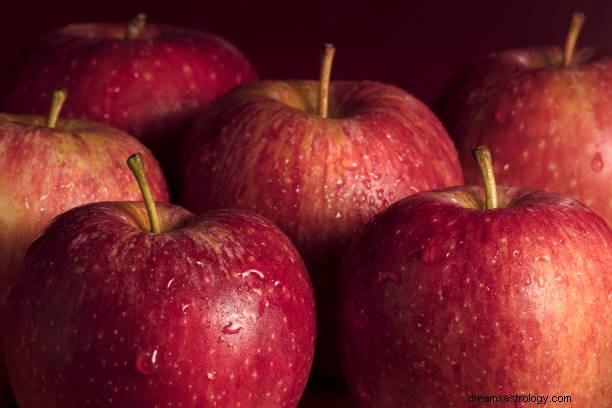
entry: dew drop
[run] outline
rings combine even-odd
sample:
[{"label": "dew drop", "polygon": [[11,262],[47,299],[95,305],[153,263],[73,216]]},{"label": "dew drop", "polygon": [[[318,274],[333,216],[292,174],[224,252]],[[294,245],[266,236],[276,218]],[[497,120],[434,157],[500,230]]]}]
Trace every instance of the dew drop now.
[{"label": "dew drop", "polygon": [[353,171],[357,169],[358,165],[355,161],[350,160],[346,159],[342,159],[341,164],[342,167],[347,170]]},{"label": "dew drop", "polygon": [[210,369],[212,370],[207,371],[206,375],[207,379],[212,380],[214,380],[216,377],[217,373],[215,369]]},{"label": "dew drop", "polygon": [[604,166],[603,161],[601,154],[598,151],[593,157],[591,163],[591,168],[594,172],[599,173],[602,171]]},{"label": "dew drop", "polygon": [[245,279],[251,276],[254,276],[262,280],[265,278],[265,275],[260,271],[256,269],[251,269],[238,273],[239,274],[237,275]]},{"label": "dew drop", "polygon": [[158,364],[158,350],[156,349],[151,352],[149,351],[139,351],[136,353],[135,368],[139,373],[147,375],[152,373],[157,368]]},{"label": "dew drop", "polygon": [[372,179],[374,180],[378,180],[382,177],[381,173],[377,172],[370,172],[369,174]]},{"label": "dew drop", "polygon": [[535,276],[538,287],[543,288],[545,284],[545,280],[543,275],[539,274]]},{"label": "dew drop", "polygon": [[239,333],[240,331],[243,327],[240,323],[232,321],[228,323],[224,326],[222,330],[224,334],[232,335],[235,334]]}]

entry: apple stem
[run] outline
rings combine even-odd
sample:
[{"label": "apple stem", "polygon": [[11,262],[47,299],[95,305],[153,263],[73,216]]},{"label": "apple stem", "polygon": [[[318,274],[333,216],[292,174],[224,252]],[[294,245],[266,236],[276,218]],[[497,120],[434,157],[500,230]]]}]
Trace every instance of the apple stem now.
[{"label": "apple stem", "polygon": [[139,38],[141,34],[145,27],[147,17],[144,13],[140,13],[130,21],[126,26],[124,37],[126,39],[135,39]]},{"label": "apple stem", "polygon": [[332,63],[335,52],[335,47],[331,44],[323,44],[321,48],[321,65],[320,70],[319,93],[319,115],[324,118],[328,118],[328,106],[330,82]]},{"label": "apple stem", "polygon": [[55,128],[62,108],[65,101],[67,97],[67,91],[64,89],[55,89],[52,94],[50,107],[46,121],[46,126],[51,128]]},{"label": "apple stem", "polygon": [[482,177],[485,190],[485,209],[493,209],[498,208],[498,198],[497,191],[490,150],[485,146],[479,146],[472,151],[472,154],[478,164]]},{"label": "apple stem", "polygon": [[144,162],[140,153],[135,153],[128,158],[127,163],[136,178],[144,200],[149,220],[152,233],[159,233],[161,232],[155,203],[152,197],[151,191],[146,176]]},{"label": "apple stem", "polygon": [[586,18],[584,13],[580,12],[574,12],[572,16],[566,40],[564,53],[563,58],[563,65],[566,67],[570,66],[572,63],[576,42],[582,28],[584,24]]}]

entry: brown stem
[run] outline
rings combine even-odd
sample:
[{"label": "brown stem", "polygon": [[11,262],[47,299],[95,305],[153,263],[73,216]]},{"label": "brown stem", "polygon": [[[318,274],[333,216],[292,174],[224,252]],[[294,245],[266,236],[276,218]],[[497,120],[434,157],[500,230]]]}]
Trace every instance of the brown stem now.
[{"label": "brown stem", "polygon": [[485,209],[493,209],[498,208],[498,201],[497,188],[492,163],[492,158],[489,149],[485,146],[479,146],[472,151],[472,154],[478,164],[482,177],[485,190],[485,197],[486,201],[485,205]]},{"label": "brown stem", "polygon": [[67,91],[64,89],[57,89],[52,92],[50,108],[47,117],[46,122],[46,126],[51,128],[55,128],[62,108],[65,101],[67,97]]},{"label": "brown stem", "polygon": [[135,39],[139,38],[146,25],[146,18],[147,20],[146,14],[140,13],[129,22],[126,26],[124,36],[125,39]]},{"label": "brown stem", "polygon": [[161,233],[158,215],[156,210],[156,206],[152,196],[145,172],[144,162],[140,153],[135,153],[128,158],[127,163],[136,178],[144,200],[150,224],[150,231],[153,233]]},{"label": "brown stem", "polygon": [[323,44],[321,48],[321,62],[319,88],[319,115],[324,118],[328,118],[328,108],[329,92],[331,72],[332,63],[335,52],[335,47],[331,44]]},{"label": "brown stem", "polygon": [[565,48],[563,58],[563,65],[566,67],[570,66],[572,63],[576,42],[582,28],[584,24],[586,18],[584,13],[580,12],[574,12],[571,19],[570,25],[566,39]]}]

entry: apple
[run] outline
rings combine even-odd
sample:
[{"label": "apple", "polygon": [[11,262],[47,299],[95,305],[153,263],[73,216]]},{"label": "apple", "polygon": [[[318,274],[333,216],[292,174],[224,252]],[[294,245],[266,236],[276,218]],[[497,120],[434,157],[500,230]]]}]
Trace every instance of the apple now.
[{"label": "apple", "polygon": [[129,23],[88,23],[72,24],[49,33],[18,55],[3,76],[0,89],[1,108],[6,111],[31,114],[45,114],[48,104],[50,87],[67,89],[70,97],[64,108],[64,115],[69,118],[81,118],[107,124],[125,131],[142,141],[159,159],[172,187],[175,169],[176,154],[192,121],[209,102],[232,87],[257,79],[256,72],[245,56],[226,40],[216,35],[193,28],[179,27],[153,23],[145,24],[145,16],[141,14]]},{"label": "apple", "polygon": [[491,396],[516,407],[554,397],[569,396],[574,405],[586,408],[605,408],[612,399],[612,355],[609,350],[612,339],[612,274],[612,232],[602,218],[578,200],[556,193],[511,186],[496,186],[487,149],[476,149],[481,157],[486,186],[464,186],[419,193],[399,201],[374,217],[350,246],[343,260],[340,285],[342,364],[349,385],[360,407],[422,407],[439,408],[471,406],[473,402],[492,402]]},{"label": "apple", "polygon": [[612,108],[612,53],[591,48],[575,49],[576,40],[584,18],[583,14],[576,14],[570,27],[565,47],[546,47],[519,49],[493,53],[478,60],[466,67],[445,86],[434,108],[456,144],[468,184],[478,183],[478,170],[470,156],[470,150],[479,145],[487,145],[496,158],[495,171],[500,184],[518,185],[560,193],[574,197],[590,206],[612,226],[612,117],[609,113]]},{"label": "apple", "polygon": [[[101,124],[78,120],[58,119],[64,93],[57,91],[53,106],[48,117],[8,114],[0,113],[0,213],[0,318],[0,322],[4,321],[6,303],[10,289],[19,272],[19,266],[27,248],[33,239],[40,234],[53,217],[71,208],[88,202],[108,200],[138,200],[141,192],[133,184],[133,178],[124,164],[125,158],[135,151],[141,151],[149,171],[152,194],[158,200],[170,200],[164,176],[155,158],[139,141],[124,132]],[[0,369],[0,406],[6,406],[11,399],[11,393],[4,369]],[[0,365],[4,357],[0,346]],[[1,336],[5,326],[0,329]]]},{"label": "apple", "polygon": [[334,47],[326,44],[323,48],[320,80],[259,81],[237,87],[215,100],[195,122],[185,142],[181,163],[179,197],[181,204],[194,212],[233,206],[257,211],[273,221],[289,236],[300,252],[310,273],[317,298],[319,324],[318,345],[312,379],[329,382],[338,381],[341,377],[336,347],[336,302],[337,277],[341,256],[350,237],[365,224],[370,217],[396,200],[419,191],[462,184],[463,180],[455,148],[440,122],[426,106],[407,92],[391,85],[370,81],[329,81]]},{"label": "apple", "polygon": [[[20,408],[57,407],[148,407],[189,406],[194,407],[295,408],[305,387],[314,352],[316,320],[313,290],[304,264],[288,238],[271,222],[257,214],[241,210],[220,210],[197,215],[170,203],[153,203],[144,189],[147,206],[141,202],[108,202],[87,204],[61,214],[30,247],[24,260],[22,275],[9,300],[9,330],[4,337],[10,379]],[[135,171],[142,172],[136,155],[129,159]]]}]

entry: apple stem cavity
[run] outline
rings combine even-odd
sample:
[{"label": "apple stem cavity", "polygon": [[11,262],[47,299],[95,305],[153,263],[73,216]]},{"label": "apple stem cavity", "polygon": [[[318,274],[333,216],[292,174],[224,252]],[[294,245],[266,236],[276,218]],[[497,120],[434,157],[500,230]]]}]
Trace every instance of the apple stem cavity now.
[{"label": "apple stem cavity", "polygon": [[485,146],[479,146],[472,151],[472,154],[478,165],[482,176],[485,192],[485,209],[494,209],[498,208],[498,199],[497,188],[493,168],[490,150]]},{"label": "apple stem cavity", "polygon": [[147,20],[146,14],[140,13],[129,22],[126,26],[124,37],[126,39],[135,39],[139,38],[146,25],[146,18]]},{"label": "apple stem cavity", "polygon": [[144,162],[140,153],[135,153],[128,158],[127,163],[136,178],[144,200],[150,224],[150,231],[153,233],[160,233],[161,231],[155,203],[152,197],[151,191],[146,176]]},{"label": "apple stem cavity", "polygon": [[323,44],[321,48],[321,62],[319,88],[319,115],[324,118],[328,118],[328,106],[330,82],[332,63],[335,52],[335,47],[331,44]]},{"label": "apple stem cavity", "polygon": [[67,97],[67,91],[64,89],[58,89],[53,91],[51,98],[51,102],[50,107],[46,121],[46,126],[52,128],[56,127],[60,112]]},{"label": "apple stem cavity", "polygon": [[580,12],[575,12],[572,16],[566,40],[564,53],[563,58],[563,66],[567,67],[571,65],[573,59],[576,42],[582,28],[584,24],[586,17],[584,13]]}]

